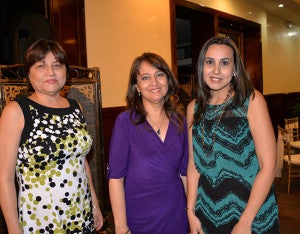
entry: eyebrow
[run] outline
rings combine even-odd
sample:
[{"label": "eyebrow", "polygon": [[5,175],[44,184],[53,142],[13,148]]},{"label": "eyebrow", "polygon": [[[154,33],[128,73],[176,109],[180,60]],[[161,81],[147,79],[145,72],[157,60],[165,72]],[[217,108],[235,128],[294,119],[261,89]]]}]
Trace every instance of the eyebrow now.
[{"label": "eyebrow", "polygon": [[[228,60],[232,60],[232,58],[226,57],[224,58],[219,59],[221,60],[228,59]],[[206,57],[203,59],[211,59],[215,60],[215,58],[210,57]]]}]

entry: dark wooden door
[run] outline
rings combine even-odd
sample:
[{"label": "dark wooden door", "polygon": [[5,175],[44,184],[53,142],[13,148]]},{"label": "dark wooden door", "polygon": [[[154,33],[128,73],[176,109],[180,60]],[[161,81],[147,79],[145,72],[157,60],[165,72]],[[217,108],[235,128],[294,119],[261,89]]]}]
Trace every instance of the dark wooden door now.
[{"label": "dark wooden door", "polygon": [[[199,5],[183,0],[170,0],[171,18],[171,36],[172,58],[172,65],[173,71],[178,78],[179,82],[180,88],[184,89],[185,94],[179,97],[184,103],[186,99],[191,99],[195,97],[195,89],[197,89],[196,66],[199,53],[205,41],[214,36],[222,34],[231,37],[237,44],[240,50],[247,71],[254,84],[255,88],[261,92],[263,91],[262,62],[261,31],[261,25],[229,14],[212,9],[203,7]],[[178,27],[178,20],[185,22],[188,27]],[[188,41],[181,38],[186,35],[189,35]],[[186,57],[186,51],[190,51],[188,57]],[[183,45],[180,44],[180,41],[184,41]],[[190,98],[185,98],[187,93]],[[178,31],[178,29],[183,30],[183,32]],[[187,62],[182,65],[182,61]]]},{"label": "dark wooden door", "polygon": [[43,37],[50,38],[58,41],[66,51],[68,56],[70,65],[77,65],[87,67],[87,59],[86,50],[84,0],[11,0],[2,0],[0,3],[0,64],[14,64],[23,62],[23,56],[26,50],[33,41]]},{"label": "dark wooden door", "polygon": [[48,0],[48,11],[50,23],[52,27],[53,33],[53,38],[59,42],[63,47],[66,51],[69,59],[69,64],[75,65],[79,65],[85,67],[87,66],[86,44],[86,40],[85,35],[86,35],[85,26],[84,0]]}]

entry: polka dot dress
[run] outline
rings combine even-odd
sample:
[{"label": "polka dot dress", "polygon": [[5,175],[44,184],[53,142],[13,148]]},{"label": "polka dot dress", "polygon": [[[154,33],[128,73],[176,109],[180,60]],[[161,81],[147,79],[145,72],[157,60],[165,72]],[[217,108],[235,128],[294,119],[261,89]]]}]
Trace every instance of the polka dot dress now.
[{"label": "polka dot dress", "polygon": [[84,118],[81,112],[78,104],[75,100],[69,99],[70,104],[70,108],[51,108],[40,105],[27,98],[21,98],[16,100],[21,107],[25,118],[25,125],[22,134],[18,151],[17,166],[17,179],[19,186],[19,219],[25,233],[91,233],[93,230],[93,224],[91,206],[91,194],[85,169],[85,162],[86,156],[90,149],[92,144],[92,139],[87,130]]}]

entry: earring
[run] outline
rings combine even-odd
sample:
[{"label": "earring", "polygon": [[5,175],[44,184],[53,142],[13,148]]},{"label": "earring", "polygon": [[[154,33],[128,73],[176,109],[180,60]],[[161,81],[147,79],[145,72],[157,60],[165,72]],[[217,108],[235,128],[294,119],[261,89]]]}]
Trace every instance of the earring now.
[{"label": "earring", "polygon": [[141,92],[138,91],[138,96],[141,96]]},{"label": "earring", "polygon": [[235,77],[236,75],[234,71],[232,76]]}]

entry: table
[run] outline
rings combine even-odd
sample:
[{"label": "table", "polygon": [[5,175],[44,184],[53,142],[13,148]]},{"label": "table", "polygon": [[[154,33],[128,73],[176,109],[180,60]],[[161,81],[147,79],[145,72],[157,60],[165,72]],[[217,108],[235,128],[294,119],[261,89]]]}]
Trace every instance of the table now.
[{"label": "table", "polygon": [[290,146],[294,148],[299,148],[300,150],[300,141],[292,141],[294,142],[290,142]]}]

